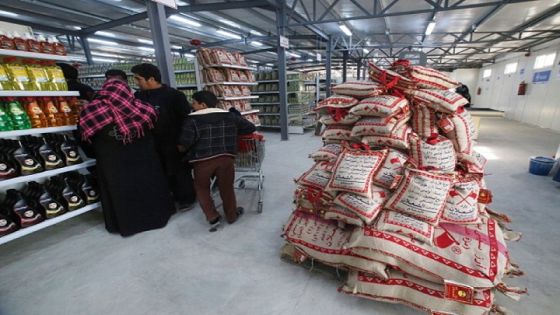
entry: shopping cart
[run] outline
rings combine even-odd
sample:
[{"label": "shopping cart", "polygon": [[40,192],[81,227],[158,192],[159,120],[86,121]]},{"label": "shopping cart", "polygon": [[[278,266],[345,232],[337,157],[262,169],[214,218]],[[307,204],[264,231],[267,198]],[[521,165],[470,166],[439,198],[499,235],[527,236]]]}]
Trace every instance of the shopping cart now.
[{"label": "shopping cart", "polygon": [[[240,189],[250,189],[258,191],[258,205],[257,212],[261,214],[263,205],[262,193],[264,177],[261,166],[265,153],[265,142],[264,138],[261,134],[255,133],[250,135],[240,136],[238,143],[238,153],[235,162],[235,168],[236,174],[243,174],[236,178],[235,185]],[[257,183],[256,188],[246,188],[246,181],[256,181]]]}]

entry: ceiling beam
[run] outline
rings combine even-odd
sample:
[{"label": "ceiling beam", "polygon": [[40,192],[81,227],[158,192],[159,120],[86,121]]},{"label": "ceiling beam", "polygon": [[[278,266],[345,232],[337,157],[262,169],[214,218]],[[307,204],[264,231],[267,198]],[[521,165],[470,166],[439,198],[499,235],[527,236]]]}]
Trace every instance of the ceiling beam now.
[{"label": "ceiling beam", "polygon": [[[378,18],[397,16],[432,13],[435,8],[424,9],[389,12],[389,9],[398,2],[398,0],[394,0],[387,6],[380,10],[376,6],[374,11],[372,14],[347,17],[336,19],[318,19],[308,20],[304,18],[304,21],[291,24],[288,26],[305,26],[328,23],[336,23],[344,21],[359,20]],[[474,8],[491,7],[508,4],[515,3],[533,2],[538,0],[505,0],[499,1],[493,0],[495,1],[484,1],[479,3],[465,4],[460,4],[456,6],[450,5],[437,7],[436,12],[442,12],[449,11],[470,9]],[[379,3],[378,1],[373,3]]]}]

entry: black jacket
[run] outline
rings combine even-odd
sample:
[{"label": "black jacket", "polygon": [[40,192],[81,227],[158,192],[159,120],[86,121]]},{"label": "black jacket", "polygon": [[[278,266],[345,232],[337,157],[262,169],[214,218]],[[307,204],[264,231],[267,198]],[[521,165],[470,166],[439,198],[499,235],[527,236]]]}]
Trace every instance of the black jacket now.
[{"label": "black jacket", "polygon": [[151,104],[158,112],[158,119],[153,131],[156,143],[156,149],[159,154],[166,172],[169,176],[175,174],[178,167],[183,167],[181,163],[181,155],[177,149],[178,140],[180,135],[182,122],[188,115],[191,111],[191,107],[184,94],[177,90],[164,85],[161,88],[136,92],[135,96],[139,99]]},{"label": "black jacket", "polygon": [[205,160],[224,155],[236,156],[237,152],[237,135],[251,134],[256,130],[255,126],[250,122],[235,114],[222,109],[212,108],[208,108],[191,113],[188,118],[184,121],[180,138],[180,143],[187,148],[189,161],[193,162]]}]

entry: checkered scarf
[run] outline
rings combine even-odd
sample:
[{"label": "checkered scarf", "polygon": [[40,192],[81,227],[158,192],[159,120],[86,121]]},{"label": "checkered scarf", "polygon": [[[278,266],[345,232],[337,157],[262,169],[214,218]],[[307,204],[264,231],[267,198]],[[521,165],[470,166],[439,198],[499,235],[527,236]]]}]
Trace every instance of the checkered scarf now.
[{"label": "checkered scarf", "polygon": [[123,143],[130,143],[135,138],[143,137],[145,128],[152,129],[157,118],[157,114],[154,108],[150,105],[134,97],[131,90],[125,82],[113,79],[106,82],[103,86],[96,99],[84,106],[80,114],[80,126],[82,130],[82,138],[86,141],[90,142],[92,137],[100,130],[111,123],[115,124],[122,138]]}]

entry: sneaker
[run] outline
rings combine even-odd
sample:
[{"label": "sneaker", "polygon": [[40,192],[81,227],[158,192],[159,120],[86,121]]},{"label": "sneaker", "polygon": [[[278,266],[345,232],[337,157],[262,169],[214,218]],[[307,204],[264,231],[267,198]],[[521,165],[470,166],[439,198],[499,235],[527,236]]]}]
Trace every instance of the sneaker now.
[{"label": "sneaker", "polygon": [[229,224],[233,224],[233,223],[237,222],[244,213],[244,208],[242,207],[237,207],[236,209],[237,217],[234,221],[230,222],[229,223]]},{"label": "sneaker", "polygon": [[220,216],[214,220],[210,222],[210,227],[209,232],[216,232],[221,224],[221,218]]}]

